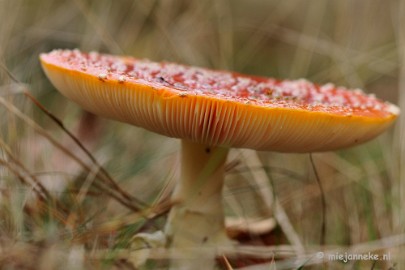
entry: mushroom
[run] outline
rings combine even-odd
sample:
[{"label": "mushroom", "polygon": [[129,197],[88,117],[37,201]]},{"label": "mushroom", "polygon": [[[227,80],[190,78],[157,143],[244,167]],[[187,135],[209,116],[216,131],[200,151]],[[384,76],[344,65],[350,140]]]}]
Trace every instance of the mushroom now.
[{"label": "mushroom", "polygon": [[[165,233],[168,240],[167,246],[182,249],[197,247],[216,247],[231,244],[225,233],[221,193],[224,181],[224,165],[230,148],[248,148],[263,151],[302,152],[329,151],[360,144],[375,137],[387,129],[399,115],[399,108],[356,89],[352,91],[343,87],[336,87],[332,84],[319,85],[303,80],[283,80],[245,75],[226,71],[217,71],[165,62],[159,63],[127,57],[115,56],[93,52],[85,53],[75,50],[55,50],[40,56],[43,68],[53,84],[62,94],[94,114],[124,122],[170,137],[181,139],[181,173],[172,196],[173,205],[165,227]],[[188,265],[182,261],[178,266],[185,269],[210,269],[207,265]]]}]

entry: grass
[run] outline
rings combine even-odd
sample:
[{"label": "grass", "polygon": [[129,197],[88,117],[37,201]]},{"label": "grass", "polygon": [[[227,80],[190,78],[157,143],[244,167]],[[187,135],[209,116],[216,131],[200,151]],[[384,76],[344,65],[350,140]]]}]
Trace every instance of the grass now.
[{"label": "grass", "polygon": [[[38,54],[56,48],[76,48],[131,55],[159,61],[163,60],[283,78],[306,78],[321,83],[332,81],[338,85],[360,88],[399,105],[405,111],[404,83],[405,79],[405,36],[404,32],[405,4],[401,1],[328,1],[309,5],[304,1],[293,0],[279,1],[209,0],[205,1],[167,0],[112,1],[0,0],[0,269],[134,269],[128,249],[132,236],[139,232],[152,232],[162,228],[169,208],[167,199],[176,177],[178,142],[137,128],[96,117],[84,112],[56,92],[42,73],[38,60]],[[405,217],[403,206],[405,202],[404,137],[404,121],[401,117],[392,129],[373,141],[351,149],[325,153],[313,153],[313,159],[324,193],[321,192],[308,154],[257,153],[245,150],[233,150],[229,162],[226,188],[224,195],[228,216],[236,218],[275,219],[276,228],[253,236],[238,232],[237,239],[250,245],[222,259],[223,270],[255,263],[250,269],[399,269],[405,265],[401,255],[405,253]],[[389,261],[356,260],[345,263],[334,260],[318,260],[315,255],[321,251],[326,254],[367,252],[392,255]],[[152,258],[144,268],[151,269],[163,268],[169,255],[160,249],[147,255]],[[325,222],[322,217],[322,195],[326,199]],[[24,92],[28,93],[41,103],[39,107]],[[324,242],[320,233],[325,226]]]}]

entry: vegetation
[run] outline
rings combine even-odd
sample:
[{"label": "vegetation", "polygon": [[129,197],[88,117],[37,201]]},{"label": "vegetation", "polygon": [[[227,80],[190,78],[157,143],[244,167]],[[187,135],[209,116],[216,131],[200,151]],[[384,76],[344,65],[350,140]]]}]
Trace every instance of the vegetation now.
[{"label": "vegetation", "polygon": [[[76,48],[175,62],[282,78],[304,78],[321,83],[330,82],[364,90],[399,105],[405,112],[405,2],[377,0],[359,1],[339,0],[314,2],[295,0],[141,0],[99,1],[81,0],[68,1],[52,0],[0,0],[0,269],[134,269],[141,258],[149,258],[143,269],[164,269],[171,255],[160,249],[135,250],[133,236],[142,232],[154,232],[163,228],[169,207],[168,197],[178,173],[177,151],[179,142],[127,125],[99,118],[85,112],[54,90],[40,68],[38,54],[57,48]],[[319,153],[307,154],[258,153],[248,150],[232,150],[228,162],[224,199],[229,222],[253,220],[254,229],[243,226],[229,228],[229,235],[247,246],[234,253],[225,253],[217,259],[223,269],[325,269],[401,269],[405,252],[405,215],[403,209],[405,202],[405,121],[401,117],[390,131],[364,145],[336,152]],[[379,259],[372,258],[352,259],[345,263],[338,256],[365,254],[379,255]]]}]

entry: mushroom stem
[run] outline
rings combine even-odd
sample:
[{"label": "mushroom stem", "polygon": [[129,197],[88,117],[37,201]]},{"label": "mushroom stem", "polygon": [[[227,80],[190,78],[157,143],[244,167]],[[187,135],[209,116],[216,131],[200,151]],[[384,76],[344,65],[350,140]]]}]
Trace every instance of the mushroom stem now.
[{"label": "mushroom stem", "polygon": [[[205,269],[210,269],[214,267],[215,262],[216,248],[222,246],[231,244],[226,235],[224,223],[224,213],[222,205],[222,189],[224,181],[224,166],[229,149],[220,147],[212,147],[205,145],[182,140],[181,155],[181,175],[172,196],[172,201],[174,205],[171,210],[165,229],[169,246],[182,254],[187,259],[175,260],[171,261],[173,269]],[[197,261],[203,259],[205,263],[202,264]],[[198,255],[194,252],[198,246]],[[211,267],[206,264],[210,261]]]}]

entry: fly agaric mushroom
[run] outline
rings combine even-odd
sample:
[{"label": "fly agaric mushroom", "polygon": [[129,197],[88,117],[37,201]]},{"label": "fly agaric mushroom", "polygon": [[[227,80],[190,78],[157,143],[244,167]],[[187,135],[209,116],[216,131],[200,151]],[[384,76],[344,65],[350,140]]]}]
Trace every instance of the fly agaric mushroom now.
[{"label": "fly agaric mushroom", "polygon": [[[172,197],[174,204],[169,215],[165,230],[170,247],[180,248],[221,245],[228,242],[225,233],[221,194],[224,178],[224,165],[228,151],[232,147],[284,152],[305,152],[328,151],[360,144],[375,137],[387,129],[399,114],[399,108],[358,90],[351,91],[331,84],[317,85],[304,80],[282,80],[244,75],[225,71],[218,71],[169,63],[159,63],[131,58],[94,53],[83,53],[78,50],[56,50],[40,56],[43,68],[51,81],[61,93],[94,114],[132,124],[163,135],[181,139],[181,175]],[[208,269],[206,265],[193,265],[192,269]]]}]

